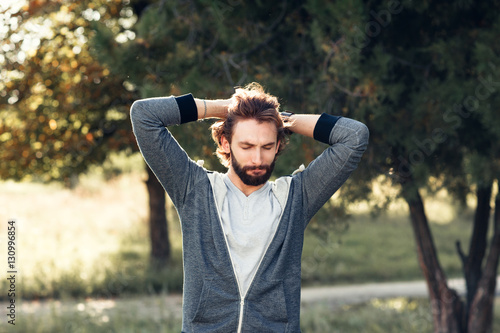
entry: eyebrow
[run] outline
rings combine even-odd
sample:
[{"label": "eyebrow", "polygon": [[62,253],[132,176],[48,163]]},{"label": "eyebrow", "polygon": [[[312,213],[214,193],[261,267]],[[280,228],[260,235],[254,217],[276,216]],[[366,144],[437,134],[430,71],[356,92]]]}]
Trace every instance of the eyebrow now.
[{"label": "eyebrow", "polygon": [[[256,146],[258,145],[245,141],[241,141],[243,142],[239,142],[239,145]],[[276,142],[271,142],[261,145],[264,147],[268,146],[272,146],[276,144]]]}]

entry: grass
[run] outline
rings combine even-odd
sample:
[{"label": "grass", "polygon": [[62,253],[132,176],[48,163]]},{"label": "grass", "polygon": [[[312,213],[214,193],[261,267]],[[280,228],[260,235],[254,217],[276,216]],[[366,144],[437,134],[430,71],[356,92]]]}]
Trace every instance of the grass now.
[{"label": "grass", "polygon": [[[33,183],[24,183],[4,182],[0,184],[0,219],[3,227],[0,233],[2,239],[6,238],[6,223],[9,219],[16,218],[17,266],[21,295],[26,299],[101,296],[164,290],[180,290],[182,282],[182,268],[180,256],[180,241],[173,237],[174,255],[171,265],[161,272],[150,270],[148,263],[149,248],[147,226],[147,193],[144,184],[145,177],[142,172],[134,171],[104,182],[102,170],[95,170],[88,176],[82,177],[81,185],[71,191],[57,184],[44,185]],[[0,251],[0,261],[7,262],[6,251]],[[171,222],[171,229],[175,236],[176,222]],[[4,289],[7,283],[1,280],[0,285]],[[2,292],[0,299],[5,297]]]},{"label": "grass", "polygon": [[[402,298],[382,299],[377,299],[364,303],[347,306],[333,312],[325,305],[318,304],[302,312],[301,319],[301,325],[304,332],[355,333],[355,332],[378,333],[433,333],[432,319],[430,305],[427,299]],[[494,326],[492,332],[496,332],[500,331],[500,302],[498,299],[495,305]]]},{"label": "grass", "polygon": [[[372,218],[366,214],[351,216],[347,231],[338,234],[330,233],[326,239],[322,239],[311,233],[306,234],[303,256],[303,281],[305,285],[359,283],[371,281],[383,282],[387,281],[423,279],[417,258],[414,238],[408,216],[389,214],[376,218]],[[468,243],[469,232],[463,231],[470,229],[470,220],[466,214],[447,224],[431,224],[441,264],[449,277],[461,277],[461,262],[455,250],[455,241],[460,240],[466,247]]]},{"label": "grass", "polygon": [[[47,311],[34,314],[27,311],[18,315],[16,326],[10,328],[8,332],[55,333],[63,332],[94,333],[106,333],[111,332],[130,333],[162,333],[181,332],[181,316],[173,311],[167,297],[161,296],[142,297],[139,301],[132,302],[126,298],[120,301],[108,300],[93,304],[89,302],[67,302],[63,304],[53,301]],[[391,299],[375,299],[365,303],[345,306],[333,309],[327,304],[317,304],[302,308],[301,319],[301,328],[304,333],[356,333],[360,332],[377,333],[429,333],[433,332],[430,306],[428,300],[409,298],[393,298]],[[500,301],[496,300],[493,332],[500,331]]]}]

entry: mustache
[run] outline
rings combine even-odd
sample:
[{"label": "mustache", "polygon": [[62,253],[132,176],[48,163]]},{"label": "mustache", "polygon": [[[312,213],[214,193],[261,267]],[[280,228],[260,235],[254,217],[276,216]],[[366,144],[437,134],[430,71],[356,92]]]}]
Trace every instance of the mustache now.
[{"label": "mustache", "polygon": [[242,168],[244,171],[261,170],[270,170],[271,166],[269,165],[263,165],[259,166],[245,166]]}]

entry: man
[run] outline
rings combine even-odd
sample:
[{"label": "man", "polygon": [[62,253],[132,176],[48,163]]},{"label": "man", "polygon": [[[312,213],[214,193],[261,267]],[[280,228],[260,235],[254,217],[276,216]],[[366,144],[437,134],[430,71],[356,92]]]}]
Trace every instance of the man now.
[{"label": "man", "polygon": [[[132,105],[131,116],[133,127],[141,152],[174,203],[181,221],[183,248],[184,280],[183,299],[183,332],[300,332],[301,255],[305,228],[312,217],[345,181],[357,166],[368,143],[368,131],[365,125],[352,119],[327,115],[298,115],[278,112],[279,104],[276,98],[264,92],[261,86],[255,83],[239,89],[227,100],[198,100],[189,95],[138,100]],[[165,127],[206,118],[218,118],[222,120],[212,125],[212,135],[217,144],[217,154],[228,170],[225,174],[208,171],[191,160]],[[285,146],[285,126],[292,132],[311,137],[331,145],[302,172],[269,182],[276,158]]]}]

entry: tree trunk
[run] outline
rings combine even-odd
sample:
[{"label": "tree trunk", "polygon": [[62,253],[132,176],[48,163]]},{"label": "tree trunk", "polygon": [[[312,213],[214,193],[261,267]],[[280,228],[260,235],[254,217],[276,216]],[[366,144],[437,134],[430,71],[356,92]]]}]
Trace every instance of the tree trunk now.
[{"label": "tree trunk", "polygon": [[403,195],[409,207],[411,222],[417,247],[418,260],[428,287],[432,310],[434,329],[435,333],[465,333],[463,319],[463,303],[455,290],[449,288],[447,284],[447,279],[440,265],[432,236],[426,216],[422,199],[418,190],[414,185],[412,181],[408,179],[402,184],[403,188]]},{"label": "tree trunk", "polygon": [[146,182],[149,198],[149,223],[151,246],[151,262],[154,267],[160,268],[165,266],[170,258],[170,245],[168,233],[165,204],[166,202],[165,191],[150,168],[146,165],[148,177]]},{"label": "tree trunk", "polygon": [[[468,325],[468,332],[487,333],[492,332],[493,312],[497,273],[500,254],[500,192],[496,197],[495,202],[494,225],[494,233],[489,252],[483,272],[479,280],[476,285],[476,289],[471,298],[471,303],[469,304]],[[488,197],[488,209],[489,205],[490,197]],[[490,188],[490,196],[491,194],[491,186]],[[468,288],[468,293],[471,291]]]},{"label": "tree trunk", "polygon": [[417,188],[407,179],[403,184],[403,195],[409,206],[411,221],[417,246],[417,251],[419,263],[427,283],[432,310],[435,333],[492,333],[493,311],[498,266],[500,257],[500,194],[497,195],[495,202],[494,227],[494,234],[484,268],[482,266],[487,247],[487,240],[488,226],[491,208],[490,204],[492,189],[491,185],[478,189],[477,194],[477,205],[474,220],[473,232],[468,255],[464,255],[457,241],[457,248],[463,262],[467,288],[467,303],[466,307],[456,292],[448,287],[445,274],[439,263],[432,236],[426,216],[422,199]]},{"label": "tree trunk", "polygon": [[[490,204],[492,189],[491,183],[486,186],[478,188],[476,193],[477,203],[474,218],[472,236],[470,242],[468,255],[464,255],[459,242],[457,242],[457,250],[462,261],[464,275],[466,283],[467,293],[467,299],[465,313],[466,327],[469,323],[469,316],[472,311],[477,311],[473,308],[477,297],[477,293],[482,275],[482,267],[487,245],[487,236],[489,225],[489,220],[491,208]],[[476,331],[480,333],[485,331]]]}]

